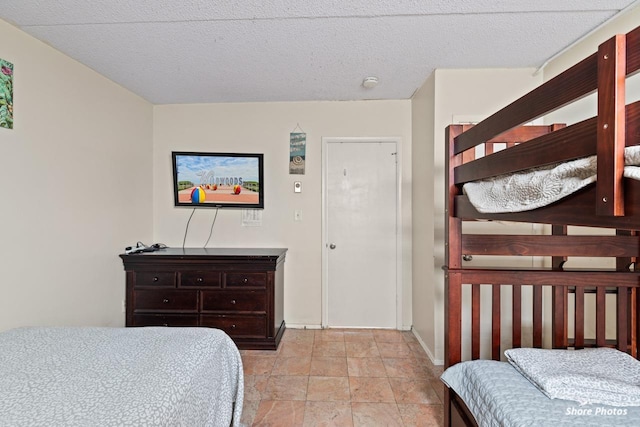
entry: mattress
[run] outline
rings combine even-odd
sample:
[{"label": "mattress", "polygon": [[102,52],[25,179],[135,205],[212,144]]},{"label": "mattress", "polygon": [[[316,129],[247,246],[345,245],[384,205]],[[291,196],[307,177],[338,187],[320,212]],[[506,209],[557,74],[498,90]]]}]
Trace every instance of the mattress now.
[{"label": "mattress", "polygon": [[572,401],[548,398],[508,363],[489,360],[478,360],[459,363],[445,370],[441,378],[444,383],[461,397],[473,415],[480,427],[507,427],[514,426],[558,427],[573,426],[591,427],[614,426],[640,426],[640,407],[617,407],[597,404],[581,405]]},{"label": "mattress", "polygon": [[243,369],[238,349],[230,338],[222,331],[208,328],[19,328],[0,333],[0,426],[112,426],[116,425],[199,426],[239,426],[243,400]]}]

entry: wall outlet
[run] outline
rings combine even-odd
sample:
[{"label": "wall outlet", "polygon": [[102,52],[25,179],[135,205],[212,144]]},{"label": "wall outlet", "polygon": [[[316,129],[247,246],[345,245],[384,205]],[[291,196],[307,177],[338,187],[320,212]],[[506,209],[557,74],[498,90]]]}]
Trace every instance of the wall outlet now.
[{"label": "wall outlet", "polygon": [[302,220],[302,210],[298,209],[297,208],[294,212],[294,221],[298,222]]}]

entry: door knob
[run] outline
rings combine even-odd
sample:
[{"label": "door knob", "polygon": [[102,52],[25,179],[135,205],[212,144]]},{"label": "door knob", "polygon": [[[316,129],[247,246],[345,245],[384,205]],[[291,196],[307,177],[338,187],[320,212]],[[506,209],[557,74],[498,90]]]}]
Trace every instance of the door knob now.
[{"label": "door knob", "polygon": [[333,243],[332,242],[329,246],[330,249],[335,249],[336,247],[337,246]]}]

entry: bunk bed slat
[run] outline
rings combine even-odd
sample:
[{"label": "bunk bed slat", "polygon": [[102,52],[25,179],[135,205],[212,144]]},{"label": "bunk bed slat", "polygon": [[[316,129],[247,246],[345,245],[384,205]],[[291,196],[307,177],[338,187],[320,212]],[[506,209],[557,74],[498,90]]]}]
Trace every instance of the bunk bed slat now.
[{"label": "bunk bed slat", "polygon": [[551,125],[535,125],[521,126],[510,130],[487,141],[485,144],[493,146],[494,144],[501,143],[505,143],[512,146],[538,138],[551,132],[556,129],[555,126],[565,127],[563,124],[553,124]]},{"label": "bunk bed slat", "polygon": [[501,329],[501,288],[499,284],[493,284],[492,289],[492,360],[500,360],[500,351]]},{"label": "bunk bed slat", "polygon": [[472,322],[472,353],[471,357],[473,361],[474,360],[480,359],[480,290],[480,284],[472,284],[472,312],[471,316]]},{"label": "bunk bed slat", "polygon": [[542,348],[542,331],[543,327],[542,320],[542,302],[543,290],[542,286],[534,285],[533,288],[533,346],[538,348]]},{"label": "bunk bed slat", "polygon": [[552,346],[556,349],[566,349],[567,345],[566,322],[566,314],[567,310],[566,306],[567,288],[562,286],[552,286]]},{"label": "bunk bed slat", "polygon": [[487,268],[479,269],[466,268],[468,269],[450,269],[448,273],[460,275],[459,279],[463,284],[479,283],[483,284],[504,283],[526,285],[539,285],[573,287],[588,287],[602,289],[603,295],[605,291],[604,287],[640,287],[640,271],[619,271],[611,270],[607,271],[575,270],[562,270],[510,269]]},{"label": "bunk bed slat", "polygon": [[580,349],[584,348],[584,288],[580,287],[575,287],[575,298],[574,309],[575,313],[574,318],[574,349]]},{"label": "bunk bed slat", "polygon": [[[555,163],[593,155],[597,153],[597,118],[593,117],[566,127],[559,124],[552,125],[552,129],[561,128],[554,132],[541,135],[525,144],[520,144],[508,150],[504,150],[493,153],[491,158],[484,157],[476,160],[473,164],[460,164],[454,171],[454,184],[461,184],[542,165]],[[625,119],[626,138],[625,146],[640,145],[640,100],[626,106]],[[524,126],[518,129],[526,128],[530,126]]]},{"label": "bunk bed slat", "polygon": [[596,291],[596,344],[598,347],[602,347],[606,345],[606,322],[605,324],[606,316],[606,289],[603,287],[598,287]]},{"label": "bunk bed slat", "polygon": [[462,310],[461,297],[461,273],[445,273],[447,281],[445,296],[445,307],[450,308],[446,311],[445,322],[445,327],[447,331],[446,337],[445,354],[445,368],[461,361],[461,344],[462,340],[461,329],[461,314]]},{"label": "bunk bed slat", "polygon": [[597,168],[597,184],[596,211],[597,215],[618,216],[624,215],[623,190],[624,149],[625,145],[625,87],[626,65],[626,35],[617,35],[600,45],[598,52],[598,102],[597,153],[598,157]]},{"label": "bunk bed slat", "polygon": [[621,351],[627,352],[629,343],[628,328],[629,319],[628,314],[629,294],[629,290],[625,288],[618,288],[617,291],[616,324],[616,341],[617,339],[616,348]]},{"label": "bunk bed slat", "polygon": [[522,332],[521,324],[522,322],[522,292],[521,285],[514,285],[512,288],[512,348],[520,348],[522,344],[521,338]]},{"label": "bunk bed slat", "polygon": [[[592,155],[596,153],[596,141],[595,132],[597,124],[595,117],[550,133],[558,125],[546,126],[524,126],[517,129],[532,127],[541,129],[537,131],[540,135],[524,144],[520,144],[508,150],[503,150],[493,153],[491,157],[486,156],[475,161],[472,165],[465,163],[455,169],[454,182],[459,184],[526,169]],[[569,145],[565,142],[576,139],[573,143]],[[577,145],[575,141],[580,141]]]},{"label": "bunk bed slat", "polygon": [[640,248],[638,237],[632,236],[585,236],[511,235],[465,234],[462,238],[462,254],[490,255],[537,256],[586,256],[609,257],[633,257],[640,256]]}]

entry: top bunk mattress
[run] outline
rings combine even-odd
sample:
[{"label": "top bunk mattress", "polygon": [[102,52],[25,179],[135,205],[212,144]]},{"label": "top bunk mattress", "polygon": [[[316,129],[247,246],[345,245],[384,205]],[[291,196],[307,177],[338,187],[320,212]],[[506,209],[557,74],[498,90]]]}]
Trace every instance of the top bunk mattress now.
[{"label": "top bunk mattress", "polygon": [[[528,170],[512,174],[498,176],[484,180],[466,183],[463,187],[464,192],[468,197],[470,202],[480,213],[505,213],[529,211],[549,205],[562,199],[588,186],[596,181],[597,171],[597,156],[591,156],[571,161]],[[640,145],[625,148],[625,160],[624,177],[640,180]]]}]

